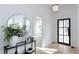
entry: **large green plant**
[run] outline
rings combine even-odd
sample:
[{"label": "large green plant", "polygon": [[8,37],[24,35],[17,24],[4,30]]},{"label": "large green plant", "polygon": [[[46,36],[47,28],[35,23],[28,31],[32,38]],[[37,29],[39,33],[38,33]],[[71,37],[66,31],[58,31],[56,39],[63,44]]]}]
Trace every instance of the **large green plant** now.
[{"label": "large green plant", "polygon": [[14,29],[12,24],[11,26],[9,26],[5,27],[3,31],[4,31],[4,36],[5,38],[3,39],[7,40],[8,43],[12,38],[12,36],[21,36],[23,33],[23,29],[18,26],[15,28]]}]

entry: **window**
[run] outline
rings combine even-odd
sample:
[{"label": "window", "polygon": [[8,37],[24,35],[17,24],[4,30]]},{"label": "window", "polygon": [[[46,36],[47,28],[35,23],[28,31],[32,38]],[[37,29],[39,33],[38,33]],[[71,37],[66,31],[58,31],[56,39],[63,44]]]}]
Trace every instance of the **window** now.
[{"label": "window", "polygon": [[34,36],[38,37],[42,35],[42,21],[41,17],[35,17],[34,26]]}]

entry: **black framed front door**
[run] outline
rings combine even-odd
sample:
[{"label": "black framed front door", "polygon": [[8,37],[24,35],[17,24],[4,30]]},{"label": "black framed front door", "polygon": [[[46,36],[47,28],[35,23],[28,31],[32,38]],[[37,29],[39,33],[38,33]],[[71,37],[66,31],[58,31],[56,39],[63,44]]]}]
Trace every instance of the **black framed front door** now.
[{"label": "black framed front door", "polygon": [[58,43],[67,44],[65,45],[70,45],[71,44],[70,35],[70,31],[71,33],[70,28],[70,18],[67,18],[63,19],[58,19],[57,22],[57,33]]}]

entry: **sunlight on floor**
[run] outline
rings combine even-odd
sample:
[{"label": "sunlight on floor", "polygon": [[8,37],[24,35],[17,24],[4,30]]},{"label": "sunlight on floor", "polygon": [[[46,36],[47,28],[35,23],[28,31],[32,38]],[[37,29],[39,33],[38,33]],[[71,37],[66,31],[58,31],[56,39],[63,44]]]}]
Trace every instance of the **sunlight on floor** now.
[{"label": "sunlight on floor", "polygon": [[57,49],[45,48],[36,47],[36,49],[37,49],[44,52],[48,54],[52,54],[58,51]]}]

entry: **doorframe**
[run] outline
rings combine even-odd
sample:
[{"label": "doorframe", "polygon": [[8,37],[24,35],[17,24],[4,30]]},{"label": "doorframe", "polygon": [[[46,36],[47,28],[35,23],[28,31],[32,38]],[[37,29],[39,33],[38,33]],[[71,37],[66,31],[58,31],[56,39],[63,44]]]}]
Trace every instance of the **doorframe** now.
[{"label": "doorframe", "polygon": [[[57,43],[58,43],[70,46],[71,44],[71,19],[69,18],[64,18],[62,19],[58,19],[57,22]],[[64,43],[60,42],[59,41],[59,21],[61,20],[65,21],[63,20],[69,20],[69,44]],[[64,25],[64,22],[63,23]]]}]

